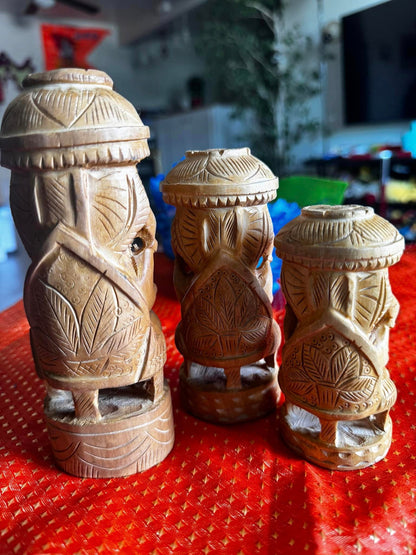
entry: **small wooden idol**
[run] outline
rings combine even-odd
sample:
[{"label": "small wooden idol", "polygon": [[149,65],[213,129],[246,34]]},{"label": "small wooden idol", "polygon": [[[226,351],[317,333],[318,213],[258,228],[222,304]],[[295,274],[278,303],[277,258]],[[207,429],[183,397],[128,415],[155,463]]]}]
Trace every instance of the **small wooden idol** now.
[{"label": "small wooden idol", "polygon": [[170,392],[164,381],[165,344],[159,321],[152,311],[156,290],[153,281],[153,255],[156,248],[154,217],[135,165],[149,153],[146,139],[150,134],[132,105],[113,91],[111,79],[102,71],[62,69],[31,75],[24,80],[24,91],[9,106],[4,116],[1,131],[2,165],[11,169],[11,206],[17,229],[32,260],[26,279],[24,301],[29,322],[32,350],[37,372],[48,383],[44,414],[56,463],[68,473],[85,477],[109,477],[126,475],[142,471],[163,460],[172,448],[174,436]]},{"label": "small wooden idol", "polygon": [[242,422],[262,416],[275,408],[279,392],[277,381],[276,350],[280,343],[280,331],[274,320],[271,306],[272,296],[272,277],[270,262],[273,245],[273,227],[266,203],[275,198],[278,181],[267,166],[250,154],[249,148],[223,150],[189,151],[184,160],[174,167],[161,185],[164,200],[177,208],[172,228],[172,244],[175,254],[174,285],[181,304],[182,319],[176,331],[176,344],[185,359],[180,374],[181,399],[186,410],[203,419],[220,423]]},{"label": "small wooden idol", "polygon": [[358,206],[332,206],[318,205],[304,208],[300,216],[291,221],[280,231],[275,240],[277,254],[283,259],[281,281],[287,304],[284,326],[285,343],[279,381],[286,400],[282,410],[281,428],[285,441],[308,460],[326,468],[342,470],[357,469],[373,464],[385,456],[391,444],[392,424],[389,411],[396,399],[396,389],[387,369],[389,328],[393,326],[399,309],[398,303],[391,291],[387,268],[400,260],[405,241],[392,224],[374,214],[373,208]]}]

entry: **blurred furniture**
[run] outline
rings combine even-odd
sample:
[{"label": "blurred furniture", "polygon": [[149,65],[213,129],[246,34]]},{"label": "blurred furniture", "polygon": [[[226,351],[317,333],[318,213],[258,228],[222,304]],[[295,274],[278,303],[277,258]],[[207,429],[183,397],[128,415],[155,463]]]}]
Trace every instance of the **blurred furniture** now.
[{"label": "blurred furniture", "polygon": [[385,155],[381,152],[379,156],[375,157],[370,155],[357,155],[349,158],[341,157],[336,157],[328,159],[311,159],[306,161],[306,166],[313,169],[318,176],[325,178],[343,179],[349,182],[349,186],[345,193],[345,203],[371,205],[376,212],[391,221],[411,241],[413,234],[406,235],[405,229],[410,229],[416,225],[416,202],[403,202],[389,193],[389,181],[394,180],[399,181],[410,187],[416,182],[416,158],[407,156]]},{"label": "blurred furniture", "polygon": [[160,158],[161,171],[166,174],[173,164],[179,161],[187,150],[202,150],[214,148],[231,148],[245,146],[244,134],[247,130],[246,123],[243,119],[231,118],[234,109],[228,106],[220,105],[213,105],[195,110],[156,118],[153,123],[152,133],[155,137]]}]

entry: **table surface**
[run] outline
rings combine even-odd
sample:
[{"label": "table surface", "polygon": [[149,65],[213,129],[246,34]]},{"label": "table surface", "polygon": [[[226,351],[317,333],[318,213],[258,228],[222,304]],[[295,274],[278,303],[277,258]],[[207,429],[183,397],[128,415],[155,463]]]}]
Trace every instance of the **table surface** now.
[{"label": "table surface", "polygon": [[161,464],[141,474],[115,479],[80,479],[64,474],[54,466],[43,417],[44,386],[36,375],[31,357],[27,323],[21,301],[0,315],[0,554],[186,553],[301,554],[412,553],[416,545],[416,415],[415,396],[416,248],[408,248],[400,262],[390,270],[392,288],[402,306],[396,327],[391,333],[389,369],[398,389],[398,400],[391,413],[394,426],[392,446],[386,458],[372,467],[358,471],[341,472],[324,470],[304,461],[285,446],[279,435],[279,417],[277,413],[250,423],[225,427],[202,422],[184,412],[179,406],[178,377],[181,358],[174,345],[173,334],[180,317],[180,307],[175,299],[171,282],[171,264],[158,256],[155,279],[160,286],[154,310],[161,320],[167,343],[166,375],[172,389],[176,442],[172,452]]}]

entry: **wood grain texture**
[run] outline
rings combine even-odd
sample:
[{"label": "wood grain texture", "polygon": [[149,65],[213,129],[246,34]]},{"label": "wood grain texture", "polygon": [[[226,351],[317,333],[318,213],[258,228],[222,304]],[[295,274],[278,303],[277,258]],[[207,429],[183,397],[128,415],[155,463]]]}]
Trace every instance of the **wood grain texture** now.
[{"label": "wood grain texture", "polygon": [[[111,79],[103,72],[77,69],[63,69],[29,76],[24,83],[24,90],[8,107],[3,119],[1,133],[2,164],[11,169],[11,206],[17,229],[32,260],[26,279],[24,298],[26,312],[31,328],[31,344],[37,372],[48,383],[47,420],[52,439],[52,445],[58,464],[67,471],[80,476],[117,476],[142,470],[163,459],[172,447],[173,437],[170,396],[163,386],[163,366],[166,358],[165,345],[159,321],[152,311],[156,292],[153,280],[153,255],[157,245],[155,238],[155,220],[135,165],[149,153],[146,138],[150,135],[131,103],[113,91]],[[81,438],[91,426],[104,447],[117,434],[118,457],[107,457],[105,449],[100,454],[98,442],[94,447],[97,462],[101,456],[106,463],[94,464],[94,458],[77,455],[83,448],[62,447],[63,443],[74,447],[73,435]],[[165,442],[149,441],[146,457],[137,454],[134,464],[127,444],[140,442],[160,418],[165,419]],[[113,387],[113,405],[122,402],[117,390],[140,382],[146,387],[131,390],[121,415],[116,411],[118,422],[109,424],[104,392]],[[64,465],[60,452],[66,452]],[[61,409],[66,416],[63,427]]]},{"label": "wood grain texture", "polygon": [[253,419],[273,410],[279,397],[275,356],[280,340],[280,332],[274,320],[271,307],[272,293],[272,278],[270,262],[273,245],[273,230],[266,203],[275,197],[278,181],[269,169],[247,149],[243,149],[196,151],[187,152],[186,159],[173,168],[161,185],[165,201],[174,204],[177,209],[172,226],[172,243],[175,254],[174,284],[181,307],[182,319],[176,331],[176,345],[185,358],[181,374],[181,395],[184,406],[192,413],[206,420],[229,423]]},{"label": "wood grain texture", "polygon": [[353,469],[371,465],[385,456],[391,443],[392,426],[389,411],[396,399],[396,389],[387,369],[389,328],[394,325],[399,306],[391,290],[388,275],[388,267],[399,260],[404,248],[404,240],[392,225],[375,214],[371,208],[358,206],[318,206],[304,207],[301,215],[285,226],[275,238],[276,251],[283,260],[282,273],[282,288],[288,304],[285,319],[285,343],[279,381],[286,398],[281,423],[283,436],[289,445],[313,462],[331,469]]}]

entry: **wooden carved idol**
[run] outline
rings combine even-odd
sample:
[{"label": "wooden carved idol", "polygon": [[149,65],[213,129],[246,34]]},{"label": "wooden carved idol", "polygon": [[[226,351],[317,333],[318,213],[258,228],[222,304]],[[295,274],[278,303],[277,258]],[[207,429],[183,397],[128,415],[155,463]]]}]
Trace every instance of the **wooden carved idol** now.
[{"label": "wooden carved idol", "polygon": [[164,381],[165,344],[159,321],[152,311],[156,290],[153,281],[153,255],[156,248],[154,217],[135,165],[149,153],[146,138],[150,135],[132,105],[113,91],[111,79],[104,72],[78,69],[62,69],[31,75],[24,80],[24,92],[10,104],[4,116],[1,133],[2,165],[11,169],[11,205],[16,226],[32,261],[26,278],[24,301],[29,322],[32,350],[37,372],[47,383],[45,415],[52,448],[57,464],[66,471],[77,476],[106,477],[127,475],[144,470],[164,459],[173,446],[173,428],[170,392]]},{"label": "wooden carved idol", "polygon": [[273,247],[273,228],[266,202],[275,198],[278,181],[266,165],[250,154],[249,148],[224,150],[192,151],[186,153],[186,159],[173,168],[161,185],[165,201],[176,206],[177,210],[172,228],[172,243],[175,254],[174,284],[181,306],[182,319],[176,331],[176,343],[185,360],[180,373],[181,398],[186,409],[200,418],[216,422],[229,423],[244,421],[261,416],[274,409],[279,395],[275,354],[280,341],[280,333],[271,313],[272,279],[270,260]]},{"label": "wooden carved idol", "polygon": [[391,444],[392,424],[389,411],[396,399],[396,389],[387,369],[389,328],[393,326],[399,309],[398,303],[391,291],[387,268],[400,259],[404,246],[404,240],[392,224],[374,214],[373,208],[357,206],[329,206],[319,205],[304,208],[300,216],[285,226],[275,238],[276,252],[283,259],[282,274],[282,288],[288,304],[284,323],[285,343],[279,381],[286,400],[281,421],[281,429],[286,442],[310,461],[327,468],[343,470],[360,468],[373,464],[385,456]]}]

